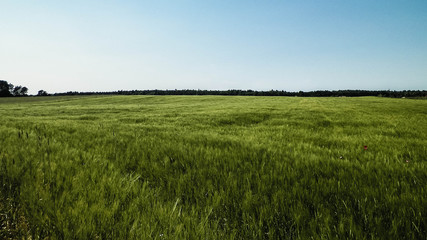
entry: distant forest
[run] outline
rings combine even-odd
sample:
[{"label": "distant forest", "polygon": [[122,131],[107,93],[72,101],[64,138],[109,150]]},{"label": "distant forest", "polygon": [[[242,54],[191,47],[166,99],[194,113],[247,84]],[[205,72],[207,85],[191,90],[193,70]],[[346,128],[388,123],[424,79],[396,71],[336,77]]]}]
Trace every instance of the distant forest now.
[{"label": "distant forest", "polygon": [[350,97],[373,96],[397,98],[407,97],[408,98],[427,98],[427,90],[405,90],[401,91],[379,90],[374,91],[370,90],[340,90],[330,91],[326,90],[305,92],[301,91],[297,92],[291,92],[275,90],[266,91],[244,90],[167,90],[129,90],[131,91],[121,90],[122,91],[106,92],[70,92],[52,94],[57,96],[70,95],[212,95],[235,96],[286,96],[309,97]]},{"label": "distant forest", "polygon": [[[405,90],[401,91],[381,90],[340,90],[328,91],[330,90],[313,91],[303,92],[305,91],[294,92],[290,92],[282,90],[258,91],[254,90],[176,90],[159,90],[124,90],[108,92],[80,92],[72,91],[61,93],[56,93],[50,94],[43,90],[39,90],[36,96],[55,96],[78,95],[212,95],[235,96],[285,96],[308,97],[350,97],[373,96],[397,98],[427,98],[427,90]],[[21,86],[15,86],[4,80],[0,80],[0,97],[22,97],[27,96],[28,88]]]}]

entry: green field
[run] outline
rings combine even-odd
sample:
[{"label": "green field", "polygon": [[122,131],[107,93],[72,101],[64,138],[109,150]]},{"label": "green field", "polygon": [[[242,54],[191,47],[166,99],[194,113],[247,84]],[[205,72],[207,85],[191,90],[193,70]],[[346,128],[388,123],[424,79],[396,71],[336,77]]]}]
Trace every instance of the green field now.
[{"label": "green field", "polygon": [[0,238],[65,239],[417,239],[427,239],[427,100],[379,98],[375,97],[355,98],[243,97],[221,96],[91,96],[87,97],[36,97],[0,99]]}]

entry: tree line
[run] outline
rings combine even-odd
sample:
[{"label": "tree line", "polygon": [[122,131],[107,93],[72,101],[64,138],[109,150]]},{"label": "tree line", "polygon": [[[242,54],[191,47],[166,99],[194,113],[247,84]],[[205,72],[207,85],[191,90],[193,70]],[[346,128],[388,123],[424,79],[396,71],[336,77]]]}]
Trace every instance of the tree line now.
[{"label": "tree line", "polygon": [[[284,96],[307,97],[352,97],[373,96],[397,98],[407,97],[408,98],[427,98],[427,90],[405,90],[401,91],[381,90],[337,90],[329,91],[331,90],[310,91],[306,92],[302,91],[294,92],[290,92],[282,90],[259,91],[253,90],[238,90],[234,89],[228,90],[196,90],[192,89],[176,90],[156,90],[124,90],[105,92],[83,92],[71,91],[60,93],[49,94],[43,90],[38,91],[37,96],[45,96],[52,95],[56,96],[75,95],[211,95],[234,96]],[[28,96],[28,87],[19,86],[15,86],[3,80],[0,80],[0,97],[14,97]]]},{"label": "tree line", "polygon": [[[28,88],[24,86],[18,85],[19,86],[14,86],[14,85],[4,80],[0,80],[0,97],[19,97],[28,96]],[[47,96],[51,94],[49,94],[43,90],[39,90],[37,96]]]},{"label": "tree line", "polygon": [[14,85],[3,80],[0,80],[0,97],[10,97],[14,96],[16,97],[27,96],[28,88],[24,86],[14,86]]},{"label": "tree line", "polygon": [[401,91],[381,90],[340,90],[328,91],[330,90],[313,91],[303,92],[305,91],[291,92],[280,90],[261,91],[249,90],[193,90],[189,89],[183,90],[156,90],[124,90],[108,92],[76,92],[71,91],[63,93],[58,93],[52,94],[57,96],[70,95],[211,95],[234,96],[284,96],[307,97],[352,97],[373,96],[397,98],[407,97],[408,98],[427,98],[427,90],[405,90]]}]

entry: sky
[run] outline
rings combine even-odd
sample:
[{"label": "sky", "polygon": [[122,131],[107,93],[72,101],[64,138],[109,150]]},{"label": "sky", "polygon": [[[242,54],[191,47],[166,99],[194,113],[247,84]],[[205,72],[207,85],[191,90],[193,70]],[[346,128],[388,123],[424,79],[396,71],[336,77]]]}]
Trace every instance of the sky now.
[{"label": "sky", "polygon": [[182,0],[178,1],[86,0],[61,1],[53,0],[0,0],[0,79],[16,85],[28,86],[30,95],[42,89],[49,93],[73,91],[103,91],[157,89],[196,89],[219,90],[236,89],[302,91],[352,89],[377,90],[427,90],[427,0],[347,0],[261,1]]}]

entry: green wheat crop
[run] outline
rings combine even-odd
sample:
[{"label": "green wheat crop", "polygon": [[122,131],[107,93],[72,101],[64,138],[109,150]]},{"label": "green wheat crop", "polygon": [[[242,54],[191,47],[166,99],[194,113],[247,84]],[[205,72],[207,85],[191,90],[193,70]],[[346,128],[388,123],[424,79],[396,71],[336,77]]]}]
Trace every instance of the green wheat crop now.
[{"label": "green wheat crop", "polygon": [[237,97],[225,96],[91,96],[87,97],[35,97],[0,99],[0,238],[63,239],[415,239],[427,239],[427,100],[377,98],[373,97],[356,98]]}]

